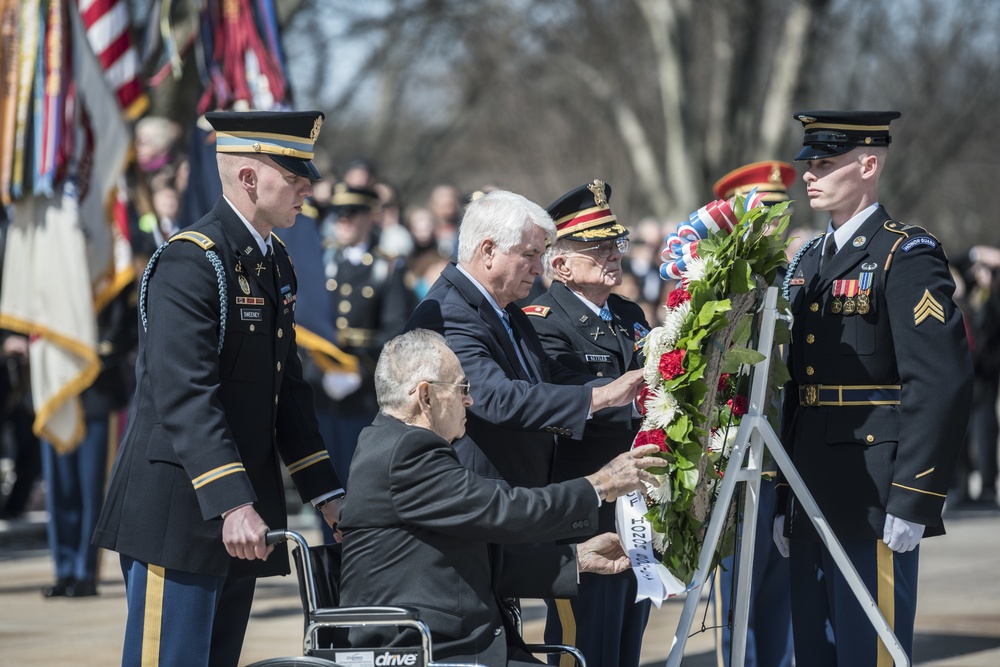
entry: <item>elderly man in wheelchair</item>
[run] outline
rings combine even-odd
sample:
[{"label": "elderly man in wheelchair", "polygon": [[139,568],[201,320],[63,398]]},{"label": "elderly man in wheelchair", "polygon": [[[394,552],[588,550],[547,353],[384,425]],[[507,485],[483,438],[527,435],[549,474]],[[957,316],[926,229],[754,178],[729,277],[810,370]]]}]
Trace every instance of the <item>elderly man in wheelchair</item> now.
[{"label": "elderly man in wheelchair", "polygon": [[[599,506],[654,480],[645,469],[661,463],[654,446],[641,447],[620,455],[589,476],[542,487],[506,489],[495,481],[478,476],[459,462],[450,444],[465,433],[465,410],[473,401],[460,362],[438,333],[418,329],[394,338],[384,347],[374,375],[380,412],[372,425],[362,432],[350,471],[350,485],[339,525],[343,535],[340,605],[390,605],[420,621],[387,626],[352,618],[349,645],[389,649],[421,645],[420,625],[429,629],[434,661],[498,666],[540,664],[531,652],[558,652],[565,647],[528,647],[522,642],[516,620],[503,600],[520,597],[568,597],[574,595],[578,572],[618,573],[630,566],[617,537],[610,533],[594,536]],[[338,651],[336,661],[346,665],[349,653]],[[568,543],[587,539],[575,547]]]}]

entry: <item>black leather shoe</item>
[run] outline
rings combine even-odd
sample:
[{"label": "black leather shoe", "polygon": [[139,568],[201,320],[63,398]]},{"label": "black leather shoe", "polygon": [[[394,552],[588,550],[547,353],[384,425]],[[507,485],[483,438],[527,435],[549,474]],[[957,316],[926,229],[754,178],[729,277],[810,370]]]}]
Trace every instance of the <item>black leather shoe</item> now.
[{"label": "black leather shoe", "polygon": [[66,597],[75,598],[94,596],[98,594],[95,582],[88,580],[83,581],[74,581],[71,585],[67,586],[65,593]]},{"label": "black leather shoe", "polygon": [[72,588],[75,583],[74,579],[59,579],[53,584],[42,587],[42,595],[47,598],[60,597],[64,597],[68,595],[68,591]]}]

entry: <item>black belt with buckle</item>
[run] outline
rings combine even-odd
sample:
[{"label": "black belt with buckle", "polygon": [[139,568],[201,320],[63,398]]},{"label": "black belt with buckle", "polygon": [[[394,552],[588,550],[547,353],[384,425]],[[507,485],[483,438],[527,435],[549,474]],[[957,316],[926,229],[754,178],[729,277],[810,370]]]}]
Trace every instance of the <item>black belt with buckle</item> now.
[{"label": "black belt with buckle", "polygon": [[804,385],[799,388],[800,405],[810,407],[885,405],[899,405],[901,397],[901,385],[888,385],[884,386],[874,385]]}]

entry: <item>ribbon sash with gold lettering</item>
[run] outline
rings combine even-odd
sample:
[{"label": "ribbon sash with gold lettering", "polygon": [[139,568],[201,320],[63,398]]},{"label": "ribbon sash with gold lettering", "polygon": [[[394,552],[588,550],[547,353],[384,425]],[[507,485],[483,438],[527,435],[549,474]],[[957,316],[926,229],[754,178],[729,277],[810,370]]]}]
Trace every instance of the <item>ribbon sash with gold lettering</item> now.
[{"label": "ribbon sash with gold lettering", "polygon": [[647,510],[644,498],[640,492],[633,492],[616,500],[616,523],[619,539],[631,562],[633,571],[638,583],[636,601],[648,599],[659,608],[663,601],[686,591],[688,587],[670,573],[665,566],[660,563],[653,550],[653,532],[651,524],[645,517]]}]

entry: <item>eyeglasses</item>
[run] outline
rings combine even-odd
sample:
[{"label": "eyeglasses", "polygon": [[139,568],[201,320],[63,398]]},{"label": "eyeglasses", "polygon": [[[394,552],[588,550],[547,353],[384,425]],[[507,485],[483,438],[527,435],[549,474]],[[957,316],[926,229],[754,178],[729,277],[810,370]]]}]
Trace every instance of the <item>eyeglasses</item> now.
[{"label": "eyeglasses", "polygon": [[428,381],[428,384],[437,385],[442,385],[459,387],[463,396],[468,396],[470,392],[471,388],[471,384],[468,380],[463,383],[448,382],[438,381]]},{"label": "eyeglasses", "polygon": [[603,258],[609,257],[615,248],[619,254],[625,254],[629,251],[630,245],[630,240],[626,235],[615,239],[611,242],[576,250],[573,252],[585,252],[593,250],[597,250],[598,257]]},{"label": "eyeglasses", "polygon": [[[427,380],[427,383],[433,385],[442,385],[460,387],[462,396],[468,396],[471,389],[471,383],[467,381],[463,383],[450,382]],[[416,386],[407,393],[411,394],[416,391]]]}]

